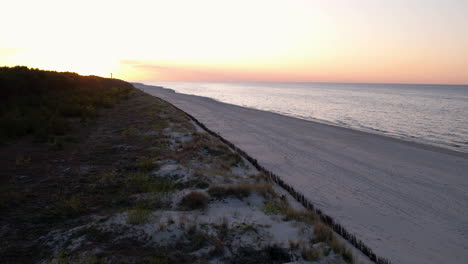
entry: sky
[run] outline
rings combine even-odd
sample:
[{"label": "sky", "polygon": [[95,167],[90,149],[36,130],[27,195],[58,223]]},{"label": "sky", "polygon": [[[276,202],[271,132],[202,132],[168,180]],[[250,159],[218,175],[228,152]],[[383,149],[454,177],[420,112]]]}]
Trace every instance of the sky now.
[{"label": "sky", "polygon": [[241,81],[415,83],[468,84],[468,0],[247,0],[226,1],[222,0],[120,1],[15,0],[3,2],[0,18],[0,66],[24,65],[30,67],[61,71],[71,71],[87,75],[111,76],[130,81]]}]

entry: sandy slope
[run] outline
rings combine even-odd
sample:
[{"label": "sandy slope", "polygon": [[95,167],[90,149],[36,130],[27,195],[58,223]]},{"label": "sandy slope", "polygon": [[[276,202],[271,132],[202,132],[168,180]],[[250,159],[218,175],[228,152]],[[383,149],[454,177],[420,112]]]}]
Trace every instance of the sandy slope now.
[{"label": "sandy slope", "polygon": [[259,160],[261,164],[281,176],[327,213],[334,217],[350,231],[355,233],[379,255],[389,258],[395,263],[462,263],[468,259],[468,155],[429,146],[397,140],[390,138],[283,116],[271,113],[226,104],[202,97],[174,93],[170,90],[149,86],[136,85],[136,87],[170,102],[190,113],[212,130],[217,132]]}]

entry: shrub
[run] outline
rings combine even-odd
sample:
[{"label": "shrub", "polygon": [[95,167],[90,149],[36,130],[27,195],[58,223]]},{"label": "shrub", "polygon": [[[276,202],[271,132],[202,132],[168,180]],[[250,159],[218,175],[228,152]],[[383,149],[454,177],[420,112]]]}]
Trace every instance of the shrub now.
[{"label": "shrub", "polygon": [[321,254],[319,249],[313,248],[304,248],[301,253],[304,260],[309,261],[316,261],[320,260]]},{"label": "shrub", "polygon": [[201,192],[196,191],[192,191],[183,197],[180,202],[180,206],[185,209],[192,210],[198,209],[202,209],[206,207],[208,203],[209,197],[205,194]]},{"label": "shrub", "polygon": [[270,184],[238,184],[234,185],[216,185],[209,187],[208,193],[212,196],[218,198],[222,198],[230,196],[234,196],[238,198],[243,198],[249,196],[252,192],[256,192],[266,197],[273,196],[274,192]]},{"label": "shrub", "polygon": [[240,185],[218,185],[210,186],[208,190],[208,193],[212,196],[218,198],[222,198],[230,196],[234,196],[239,198],[243,198],[249,196],[251,192],[251,188],[247,184],[244,184]]}]

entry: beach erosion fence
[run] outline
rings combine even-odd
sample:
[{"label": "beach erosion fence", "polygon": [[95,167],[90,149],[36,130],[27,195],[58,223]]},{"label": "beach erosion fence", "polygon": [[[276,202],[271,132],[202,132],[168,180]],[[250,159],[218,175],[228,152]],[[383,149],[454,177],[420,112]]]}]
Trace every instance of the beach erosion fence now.
[{"label": "beach erosion fence", "polygon": [[314,206],[304,195],[282,180],[282,178],[260,165],[258,161],[229,141],[207,127],[197,119],[188,113],[171,103],[159,98],[185,114],[188,117],[199,126],[208,133],[216,137],[248,161],[259,171],[267,175],[271,181],[277,184],[284,189],[306,208],[318,215],[322,222],[328,226],[343,238],[359,250],[373,262],[379,264],[391,264],[390,260],[376,255],[371,248],[364,244],[362,240],[358,239],[356,235],[348,231],[340,224],[330,216],[326,214],[320,209]]}]

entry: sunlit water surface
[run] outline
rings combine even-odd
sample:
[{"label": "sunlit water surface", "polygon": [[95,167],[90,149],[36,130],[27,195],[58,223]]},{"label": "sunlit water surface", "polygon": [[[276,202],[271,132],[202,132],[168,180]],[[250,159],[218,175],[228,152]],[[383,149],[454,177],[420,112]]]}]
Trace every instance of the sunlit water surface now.
[{"label": "sunlit water surface", "polygon": [[149,85],[161,86],[172,89],[179,93],[190,94],[209,97],[222,102],[278,113],[298,118],[322,122],[390,136],[442,146],[464,152],[468,152],[468,86],[442,85],[377,84],[310,83],[276,83],[254,82],[143,82]]}]

